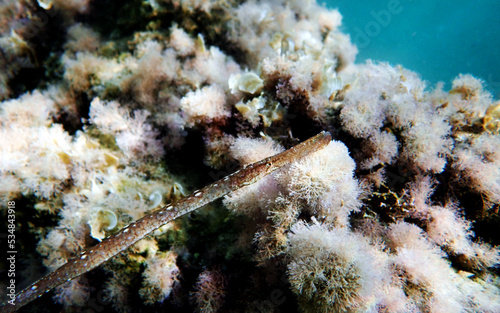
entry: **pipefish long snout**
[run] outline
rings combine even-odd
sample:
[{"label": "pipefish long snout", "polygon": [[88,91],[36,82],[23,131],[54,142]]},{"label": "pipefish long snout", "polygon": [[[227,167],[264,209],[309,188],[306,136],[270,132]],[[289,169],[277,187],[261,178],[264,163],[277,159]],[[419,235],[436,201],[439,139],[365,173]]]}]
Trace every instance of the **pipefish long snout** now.
[{"label": "pipefish long snout", "polygon": [[100,243],[85,250],[56,270],[45,276],[17,294],[14,300],[3,303],[0,308],[0,312],[13,312],[61,284],[71,280],[95,268],[129,247],[159,227],[201,207],[238,189],[256,182],[267,175],[286,165],[325,147],[331,140],[331,135],[324,131],[317,135],[283,152],[254,163],[245,166],[240,170],[217,181],[172,204],[166,206],[128,225],[116,233],[105,239]]}]

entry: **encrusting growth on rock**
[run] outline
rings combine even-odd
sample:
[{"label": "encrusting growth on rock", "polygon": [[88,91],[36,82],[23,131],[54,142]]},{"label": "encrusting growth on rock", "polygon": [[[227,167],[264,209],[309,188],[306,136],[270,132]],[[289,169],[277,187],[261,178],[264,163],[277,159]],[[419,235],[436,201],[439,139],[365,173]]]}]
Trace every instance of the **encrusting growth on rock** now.
[{"label": "encrusting growth on rock", "polygon": [[[53,273],[27,288],[16,300],[24,304],[52,287],[53,291],[28,305],[25,310],[43,306],[49,311],[87,312],[93,299],[102,299],[103,310],[118,313],[159,311],[282,312],[500,312],[500,234],[500,103],[488,90],[488,83],[467,73],[457,76],[448,90],[443,82],[432,86],[415,72],[383,62],[355,62],[358,49],[342,26],[342,13],[309,0],[173,0],[149,1],[46,0],[30,1],[2,0],[0,6],[0,212],[16,227],[16,283],[13,289],[0,279],[2,301],[14,300],[25,282],[37,281],[45,270]],[[8,233],[7,223],[0,223],[0,233]],[[195,210],[211,200],[210,209]],[[16,203],[15,214],[8,207],[8,203]],[[188,218],[176,218],[194,209]],[[324,130],[316,139],[304,140]],[[93,273],[80,275],[97,266]],[[4,258],[0,265],[10,266]]]}]

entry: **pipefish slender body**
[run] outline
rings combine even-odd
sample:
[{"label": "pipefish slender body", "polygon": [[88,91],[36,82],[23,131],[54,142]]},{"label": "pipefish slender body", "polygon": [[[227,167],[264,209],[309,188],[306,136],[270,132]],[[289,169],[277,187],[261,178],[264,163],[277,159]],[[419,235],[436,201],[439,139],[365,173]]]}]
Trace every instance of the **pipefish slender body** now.
[{"label": "pipefish slender body", "polygon": [[283,152],[254,163],[245,166],[240,170],[213,183],[172,204],[167,205],[156,211],[128,225],[116,233],[105,239],[100,243],[85,250],[56,270],[45,276],[17,294],[15,300],[3,303],[0,308],[1,312],[13,312],[61,284],[71,280],[93,269],[134,244],[156,229],[175,219],[199,208],[238,189],[256,182],[265,176],[284,166],[324,147],[331,141],[331,135],[324,131],[317,135]]}]

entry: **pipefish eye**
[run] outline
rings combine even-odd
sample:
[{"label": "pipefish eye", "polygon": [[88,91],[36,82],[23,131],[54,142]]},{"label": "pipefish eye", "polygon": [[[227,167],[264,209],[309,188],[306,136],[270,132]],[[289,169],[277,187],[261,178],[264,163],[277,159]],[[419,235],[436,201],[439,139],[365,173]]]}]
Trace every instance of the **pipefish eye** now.
[{"label": "pipefish eye", "polygon": [[272,164],[272,162],[268,161],[267,162],[266,161],[264,165],[266,169],[266,170],[270,168],[271,168]]}]

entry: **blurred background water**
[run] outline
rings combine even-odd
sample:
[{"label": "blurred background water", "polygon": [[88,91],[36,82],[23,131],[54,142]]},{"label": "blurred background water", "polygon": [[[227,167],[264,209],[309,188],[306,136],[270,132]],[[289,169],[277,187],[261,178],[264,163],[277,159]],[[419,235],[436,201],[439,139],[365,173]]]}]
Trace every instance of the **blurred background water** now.
[{"label": "blurred background water", "polygon": [[361,63],[368,59],[376,61],[386,61],[393,65],[400,64],[409,69],[418,72],[424,80],[428,81],[431,88],[439,81],[445,82],[445,88],[449,90],[451,81],[460,73],[469,73],[485,81],[487,89],[494,94],[496,99],[500,99],[500,0],[494,0],[375,0],[326,0],[325,5],[331,8],[337,8],[343,16],[342,30],[351,35],[351,40],[358,46],[359,52],[356,62]]}]

